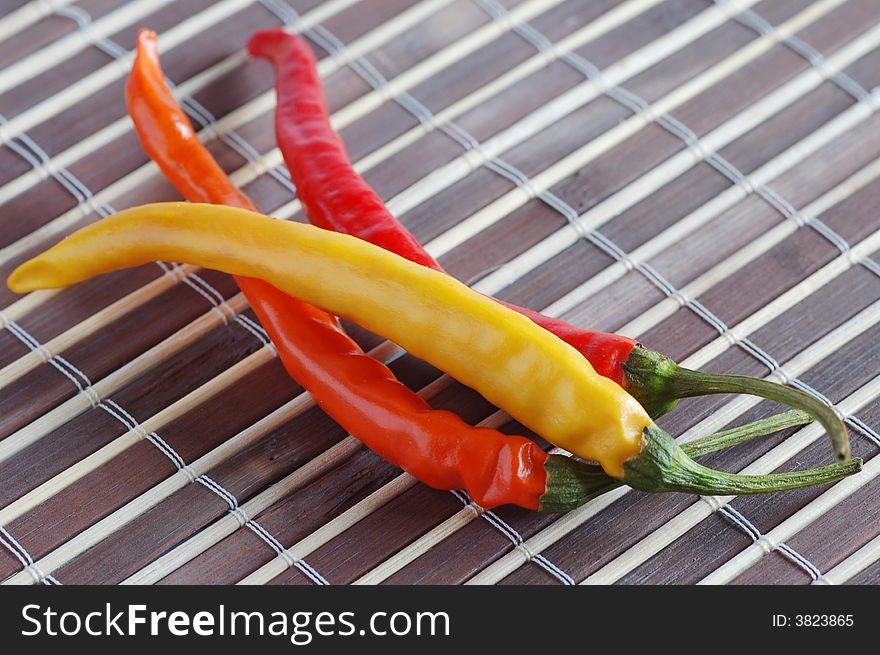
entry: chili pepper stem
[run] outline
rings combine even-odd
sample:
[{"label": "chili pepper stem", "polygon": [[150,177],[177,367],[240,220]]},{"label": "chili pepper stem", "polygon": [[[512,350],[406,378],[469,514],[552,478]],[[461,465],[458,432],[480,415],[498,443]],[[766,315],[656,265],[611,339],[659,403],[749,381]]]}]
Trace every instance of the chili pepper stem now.
[{"label": "chili pepper stem", "polygon": [[558,513],[571,511],[591,500],[622,485],[620,481],[607,475],[600,466],[587,463],[570,456],[551,454],[544,464],[547,475],[547,484],[545,493],[540,498],[539,510],[543,512]]},{"label": "chili pepper stem", "polygon": [[621,365],[625,373],[623,386],[645,409],[651,417],[657,418],[669,412],[676,407],[680,400],[672,391],[672,382],[679,367],[673,360],[638,344]]},{"label": "chili pepper stem", "polygon": [[[547,474],[547,489],[540,502],[541,510],[548,512],[561,512],[570,511],[603,493],[623,485],[620,481],[607,475],[600,466],[562,455],[550,455],[545,463]],[[696,457],[782,430],[809,424],[813,419],[807,414],[799,410],[789,411],[700,438],[682,445],[682,449],[689,457]]]},{"label": "chili pepper stem", "polygon": [[708,468],[695,462],[669,434],[656,426],[649,426],[645,431],[645,446],[640,454],[626,460],[622,481],[632,487],[643,491],[654,492],[674,491],[707,495],[739,495],[787,490],[834,481],[861,470],[862,461],[857,459],[808,470],[764,475],[746,475],[729,473]]},{"label": "chili pepper stem", "polygon": [[713,373],[688,369],[680,366],[660,353],[637,345],[623,365],[627,377],[626,388],[653,417],[669,411],[681,398],[715,394],[747,394],[769,399],[805,411],[822,424],[830,438],[837,460],[843,462],[850,458],[850,447],[848,433],[843,422],[833,409],[816,397],[794,388],[755,377]]},{"label": "chili pepper stem", "polygon": [[680,446],[689,457],[699,457],[741,443],[786,429],[806,425],[812,422],[812,417],[804,411],[795,409],[716,433],[696,439]]}]

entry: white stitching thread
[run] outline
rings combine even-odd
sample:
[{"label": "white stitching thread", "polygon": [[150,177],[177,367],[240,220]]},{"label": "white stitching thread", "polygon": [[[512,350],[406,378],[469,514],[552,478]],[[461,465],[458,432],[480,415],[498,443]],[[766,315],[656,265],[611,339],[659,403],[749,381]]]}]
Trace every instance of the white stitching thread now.
[{"label": "white stitching thread", "polygon": [[826,58],[815,48],[796,35],[783,35],[770,23],[750,8],[744,8],[733,0],[714,0],[717,5],[727,12],[731,18],[762,36],[768,36],[787,47],[793,52],[807,60],[810,65],[820,71],[825,78],[829,79],[845,92],[859,102],[865,101],[870,95],[860,84],[843,71],[835,72],[829,71]]},{"label": "white stitching thread", "polygon": [[[249,519],[241,507],[237,497],[222,485],[218,483],[206,474],[196,476],[176,450],[155,432],[147,433],[146,429],[128,412],[117,403],[110,399],[101,404],[101,408],[122,422],[129,430],[133,430],[143,438],[149,441],[173,463],[177,469],[185,472],[191,482],[197,482],[225,502],[228,506],[228,510],[236,519],[241,527],[247,527],[253,531],[265,542],[280,554],[286,551],[281,547],[280,542],[254,520]],[[329,584],[314,568],[299,560],[290,564],[298,567],[317,584]]]},{"label": "white stitching thread", "polygon": [[62,585],[54,576],[43,573],[25,547],[10,533],[6,527],[0,527],[0,543],[10,551],[19,561],[22,564],[23,570],[30,574],[37,584],[43,584]]},{"label": "white stitching thread", "polygon": [[[253,331],[258,333],[254,335],[260,338],[261,328],[247,317],[243,316],[242,318],[244,323],[249,325],[249,331]],[[181,279],[180,271],[175,264],[173,268],[163,268],[163,270],[167,275]],[[146,432],[142,427],[138,432],[142,435]],[[307,564],[303,563],[303,565],[313,571],[315,570],[310,568]],[[187,471],[190,476],[191,474],[191,470],[183,469],[183,470]],[[154,435],[148,435],[144,438],[149,438]],[[153,433],[156,437],[159,436]],[[262,334],[265,336],[265,333]],[[281,172],[283,173],[283,169]]]},{"label": "white stitching thread", "polygon": [[783,543],[778,545],[777,552],[790,561],[805,571],[810,576],[813,581],[817,580],[821,575],[819,569],[802,555],[786,544]]},{"label": "white stitching thread", "polygon": [[491,510],[486,510],[473,501],[464,490],[453,490],[452,493],[463,503],[465,507],[471,509],[477,517],[482,517],[506,537],[510,540],[516,550],[520,550],[528,562],[533,562],[549,573],[564,585],[575,585],[573,578],[558,566],[551,562],[546,556],[534,553],[530,550],[521,534]]},{"label": "white stitching thread", "polygon": [[819,569],[802,555],[785,543],[777,543],[773,539],[762,534],[758,528],[747,519],[738,511],[729,505],[721,506],[719,501],[720,513],[744,532],[767,553],[775,551],[800,568],[810,576],[812,580],[817,580],[821,575]]},{"label": "white stitching thread", "polygon": [[0,542],[21,562],[23,566],[27,566],[33,563],[33,559],[25,549],[21,545],[8,531],[5,527],[0,527]]},{"label": "white stitching thread", "polygon": [[78,24],[78,31],[88,45],[97,47],[115,59],[119,59],[127,54],[125,50],[105,37],[97,35],[94,30],[92,18],[86,11],[75,5],[63,8],[54,12],[57,15],[71,19]]},{"label": "white stitching thread", "polygon": [[52,358],[52,353],[42,345],[15,321],[9,321],[6,326],[8,330],[30,349],[34,352],[39,355],[41,359],[44,363],[48,363]]},{"label": "white stitching thread", "polygon": [[706,496],[704,495],[699,498],[709,505],[710,509],[713,513],[718,511],[722,507],[721,502],[719,498],[715,496]]},{"label": "white stitching thread", "polygon": [[245,526],[259,537],[266,543],[284,560],[288,567],[296,567],[308,577],[314,583],[323,586],[327,586],[331,583],[301,558],[295,557],[273,536],[261,525],[255,521],[251,520]]},{"label": "white stitching thread", "polygon": [[89,399],[90,405],[94,408],[100,403],[100,399],[89,378],[82,370],[75,366],[67,359],[59,355],[53,356],[51,352],[19,324],[10,320],[5,326],[9,331],[33,352],[39,355],[43,362],[49,364],[69,380],[75,386],[77,390]]},{"label": "white stitching thread", "polygon": [[[228,504],[232,513],[240,522],[244,514],[240,509],[237,498],[222,486],[206,475],[197,476],[176,450],[155,432],[148,433],[141,423],[119,404],[109,398],[102,401],[94,390],[88,377],[79,369],[75,367],[67,360],[59,356],[49,360],[56,368],[71,380],[81,392],[86,393],[92,402],[93,407],[99,407],[122,423],[127,429],[134,432],[151,443],[193,482],[197,481]],[[8,325],[11,332],[32,349],[40,347],[38,341],[17,324],[13,322]],[[38,582],[55,579],[50,576],[45,576],[38,570],[31,559],[25,568]],[[80,375],[85,382],[85,386],[71,373],[61,366],[61,362]],[[311,567],[307,567],[311,572],[303,571],[312,579],[320,575]],[[14,543],[19,544],[6,532],[6,536]],[[21,552],[30,557],[20,544]],[[15,552],[7,543],[2,543]],[[245,526],[249,522],[245,516]]]},{"label": "white stitching thread", "polygon": [[808,574],[815,581],[821,574],[818,568],[803,556],[785,543],[778,543],[761,533],[759,529],[747,519],[738,511],[729,505],[720,506],[720,513],[744,532],[768,554],[775,551]]},{"label": "white stitching thread", "polygon": [[249,523],[250,519],[244,509],[240,507],[236,507],[229,512],[238,520],[239,528],[243,527]]}]

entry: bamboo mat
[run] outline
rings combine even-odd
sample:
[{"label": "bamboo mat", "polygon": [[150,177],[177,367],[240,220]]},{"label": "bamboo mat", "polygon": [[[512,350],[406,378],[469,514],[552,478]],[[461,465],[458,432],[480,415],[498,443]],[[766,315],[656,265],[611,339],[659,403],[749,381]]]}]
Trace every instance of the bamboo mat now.
[{"label": "bamboo mat", "polygon": [[[305,34],[316,49],[334,120],[359,168],[393,210],[451,273],[478,289],[585,326],[628,334],[692,367],[773,377],[819,394],[844,414],[865,472],[834,485],[761,497],[712,498],[615,490],[561,517],[505,508],[485,513],[464,495],[427,489],[365,449],[322,413],[285,374],[232,279],[216,272],[151,265],[103,277],[59,293],[0,294],[0,577],[6,583],[492,584],[669,583],[866,584],[880,582],[880,407],[880,266],[874,258],[880,248],[880,2],[859,0],[0,0],[0,274],[76,228],[129,205],[178,198],[142,152],[125,113],[122,90],[139,26],[158,30],[163,64],[209,148],[232,177],[268,214],[304,221],[274,142],[271,67],[245,58],[242,49],[253,30],[283,23]],[[710,465],[749,473],[803,468],[830,461],[823,433],[812,426],[712,455]],[[410,356],[390,364],[405,384],[467,420],[526,433],[479,397]],[[745,398],[689,400],[659,423],[685,439],[769,414],[777,408]],[[378,359],[390,356],[388,344],[351,326],[351,334]]]}]

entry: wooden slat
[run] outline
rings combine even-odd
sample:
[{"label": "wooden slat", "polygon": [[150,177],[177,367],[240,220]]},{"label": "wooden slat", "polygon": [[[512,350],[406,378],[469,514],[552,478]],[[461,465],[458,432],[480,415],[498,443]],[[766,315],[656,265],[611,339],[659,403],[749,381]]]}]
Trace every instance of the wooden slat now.
[{"label": "wooden slat", "polygon": [[[62,582],[121,582],[212,525],[232,525],[162,582],[261,582],[311,584],[308,574],[283,562],[255,532],[238,526],[223,500],[200,483],[189,483],[151,443],[139,440],[6,525],[34,558],[51,557],[103,519],[175,481],[154,505],[51,568]],[[442,540],[382,574],[385,582],[463,583],[514,551],[514,544],[484,517],[477,517],[452,495],[397,481],[398,472],[366,450],[346,447],[304,484],[294,484],[251,517],[332,583],[354,582],[449,520]],[[674,284],[694,289],[707,307],[731,325],[748,317],[840,255],[832,242],[808,227],[779,232],[786,219],[759,197],[736,200],[687,236],[650,254],[648,262]],[[406,78],[436,52],[463,51],[407,90],[435,113],[471,96],[534,56],[533,45],[503,29],[471,52],[463,43],[497,28],[479,3],[456,0],[366,55],[385,76]],[[386,159],[371,153],[418,126],[417,119],[392,102],[372,104],[370,87],[345,68],[325,80],[330,102],[355,161],[367,157],[366,178],[389,200],[462,155],[461,148],[441,133],[421,134]],[[645,342],[681,360],[697,353],[712,369],[764,375],[768,370],[738,347],[708,356],[718,332],[690,310],[657,310],[665,295],[636,271],[564,310],[568,319],[597,328],[642,330]],[[692,497],[629,494],[599,507],[591,519],[538,548],[576,582],[598,572],[611,575],[618,557],[692,506]],[[162,424],[158,434],[188,462],[210,454],[300,393],[271,357],[230,386]],[[334,445],[352,443],[323,413],[313,407],[254,440],[207,472],[242,503],[253,501]],[[100,380],[211,309],[205,300],[179,283],[103,327],[95,326],[63,353],[93,380]],[[189,346],[110,393],[112,398],[143,422],[259,348],[259,342],[238,325],[212,327]],[[822,346],[822,337],[867,315],[880,293],[875,274],[857,266],[843,271],[755,332],[751,338],[782,362]],[[589,212],[684,149],[684,144],[655,123],[641,127],[548,184],[578,212]],[[774,45],[746,66],[720,78],[671,111],[701,137],[750,109],[783,85],[810,70],[810,62],[784,45]],[[126,429],[102,409],[93,408],[0,463],[2,505],[8,505],[121,435]],[[830,81],[773,110],[768,120],[723,143],[722,155],[748,174],[854,108],[856,100]],[[497,222],[443,253],[442,261],[455,276],[490,287],[504,278],[491,272],[565,227],[564,216],[534,199],[498,216]],[[601,224],[600,231],[626,250],[638,249],[730,188],[730,181],[701,162]],[[770,185],[797,208],[805,207],[877,159],[876,119],[862,116],[819,150],[773,174]],[[697,582],[750,544],[742,531],[711,512],[683,536],[616,577],[623,583]],[[586,103],[501,152],[503,158],[535,177],[631,116],[615,99],[602,97]],[[557,60],[454,116],[456,121],[482,141],[510,127],[583,82],[571,65]],[[758,38],[753,30],[725,19],[622,84],[654,103]],[[65,291],[15,315],[16,322],[44,343],[161,274],[157,267],[145,267]],[[514,189],[513,184],[482,168],[443,189],[442,184],[400,217],[421,240],[428,243]],[[792,536],[791,545],[824,572],[877,536],[866,505],[877,487],[870,484]],[[111,202],[116,208],[176,195],[154,172],[127,178],[147,162],[131,133],[119,131],[109,142],[71,163],[70,170],[96,192],[121,179],[138,180]],[[614,260],[581,239],[497,290],[517,302],[541,309],[605,270]],[[703,0],[668,0],[635,13],[611,31],[573,49],[603,68],[660,39],[713,5]],[[256,2],[162,55],[170,77],[185,80],[240,49],[250,31],[279,21]],[[120,79],[27,132],[54,156],[124,116]],[[42,363],[0,392],[3,437],[74,396],[73,383]],[[5,221],[0,243],[9,244],[76,205],[69,193],[50,178],[1,205]],[[876,328],[869,328],[853,342],[866,355],[855,367],[846,351],[834,350],[803,372],[803,379],[839,401],[873,378]],[[851,46],[880,18],[875,4],[850,0],[799,33],[827,57]],[[195,96],[220,119],[271,89],[271,71],[263,62],[246,62],[199,90]],[[820,214],[822,220],[854,245],[875,232],[878,182],[872,182]],[[0,99],[8,119],[61,89],[50,75],[80,78],[102,66],[97,51],[88,50]],[[567,0],[530,18],[530,23],[557,42],[627,2]],[[322,22],[345,43],[359,38],[417,3],[361,1]],[[820,497],[821,489],[734,500],[731,505],[765,532]],[[810,582],[804,569],[775,554],[738,574],[738,582]],[[453,384],[431,401],[478,423],[494,410],[473,393]],[[270,106],[250,116],[236,131],[276,163]],[[236,172],[261,206],[272,211],[290,201],[292,195],[272,177]],[[725,410],[724,398],[689,402],[662,423],[676,434],[691,430],[713,411]],[[496,515],[526,538],[547,534],[560,519],[503,507]],[[712,267],[770,233],[782,238],[746,266],[717,277]],[[724,469],[742,467],[783,440],[779,437],[709,458]],[[419,390],[439,373],[406,356],[392,366],[407,384]],[[801,0],[756,3],[755,11],[777,25],[811,5]],[[844,70],[868,90],[879,83],[876,47]],[[559,583],[545,568],[531,563],[503,574],[502,583]],[[201,11],[201,5],[175,3],[155,17],[161,30]],[[18,362],[27,349],[6,330],[0,331],[0,367]],[[827,461],[828,445],[820,439],[797,455],[798,468]],[[226,170],[237,171],[247,162],[225,145],[212,141],[210,148]],[[2,147],[3,181],[14,180],[29,169],[16,155]],[[60,34],[53,18],[29,27],[40,44]],[[22,570],[19,561],[0,552],[0,579]],[[228,278],[204,274],[226,299],[236,294]],[[866,437],[853,436],[856,453],[871,458],[877,449]],[[125,48],[133,47],[136,24],[112,35]],[[83,4],[95,18],[117,6],[95,0]],[[848,537],[833,546],[819,541],[843,525]],[[764,403],[746,410],[740,421],[765,415],[772,409]],[[877,568],[868,562],[851,580],[872,580]],[[868,406],[857,415],[871,425],[876,409]],[[67,225],[64,232],[96,218],[92,213]],[[0,266],[5,275],[29,250]],[[378,343],[375,337],[355,332],[366,347]],[[16,299],[0,291],[0,308]],[[317,4],[294,2],[301,13]]]},{"label": "wooden slat", "polygon": [[[9,12],[0,19],[0,67],[5,67],[39,50],[64,35],[72,32],[77,27],[75,22],[63,16],[47,14],[45,10],[48,3],[34,2],[24,2],[16,9],[12,7],[13,2],[3,3],[3,9],[9,8]],[[86,0],[76,4],[92,16],[97,17],[122,4],[123,0]],[[56,10],[64,10],[66,5],[72,4],[72,0],[66,0],[53,3]]]}]

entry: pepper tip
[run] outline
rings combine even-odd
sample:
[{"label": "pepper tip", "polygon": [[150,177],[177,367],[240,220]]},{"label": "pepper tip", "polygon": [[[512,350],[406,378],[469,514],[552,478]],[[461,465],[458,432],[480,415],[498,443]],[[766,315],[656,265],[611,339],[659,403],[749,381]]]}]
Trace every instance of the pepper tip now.
[{"label": "pepper tip", "polygon": [[9,289],[15,293],[26,293],[49,285],[40,285],[40,278],[46,276],[41,276],[40,271],[41,266],[38,260],[34,259],[25,262],[16,268],[7,278],[7,285]]},{"label": "pepper tip", "polygon": [[247,52],[252,57],[269,59],[270,61],[274,60],[275,53],[273,51],[278,44],[293,36],[280,27],[274,27],[258,31],[251,35],[247,44]]},{"label": "pepper tip", "polygon": [[156,32],[149,28],[143,27],[138,30],[137,41],[138,52],[146,48],[155,50],[156,48],[158,37]]}]

